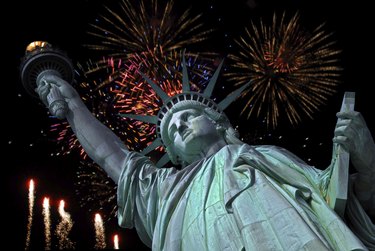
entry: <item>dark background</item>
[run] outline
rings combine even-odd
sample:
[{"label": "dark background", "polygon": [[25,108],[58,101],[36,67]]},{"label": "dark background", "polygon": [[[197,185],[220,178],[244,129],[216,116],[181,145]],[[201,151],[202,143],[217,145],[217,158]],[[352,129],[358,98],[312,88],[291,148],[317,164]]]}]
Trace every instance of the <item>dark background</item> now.
[{"label": "dark background", "polygon": [[[116,1],[57,0],[53,1],[42,0],[8,3],[2,7],[9,17],[3,17],[1,23],[3,50],[2,78],[3,82],[2,103],[2,143],[3,155],[2,169],[5,173],[3,180],[5,186],[3,204],[6,210],[3,216],[6,222],[2,224],[6,233],[4,244],[15,250],[24,249],[28,210],[28,179],[34,178],[36,185],[36,201],[30,248],[34,250],[43,249],[44,243],[42,209],[43,196],[49,196],[51,200],[52,224],[52,232],[58,221],[57,209],[58,201],[63,198],[66,202],[66,209],[72,216],[74,223],[71,238],[76,244],[76,249],[93,249],[95,242],[95,234],[93,224],[93,213],[86,208],[79,207],[74,185],[72,181],[78,164],[78,156],[74,154],[67,156],[50,156],[56,144],[46,133],[51,123],[44,107],[39,101],[32,98],[25,92],[19,78],[19,66],[27,44],[35,40],[44,40],[57,45],[68,53],[74,62],[85,61],[91,53],[81,46],[89,39],[86,33],[88,26],[102,10],[102,4],[115,5]],[[259,143],[277,144],[290,150],[311,164],[320,168],[328,166],[331,155],[331,140],[336,120],[335,114],[340,108],[344,91],[356,91],[356,109],[363,114],[372,132],[375,131],[373,104],[374,96],[372,92],[373,80],[374,43],[371,11],[368,3],[364,1],[284,0],[232,1],[196,0],[188,3],[175,2],[179,11],[191,5],[193,13],[203,13],[203,21],[208,28],[216,27],[216,31],[201,47],[219,53],[224,57],[233,50],[228,46],[233,44],[233,39],[242,34],[245,26],[260,17],[272,15],[275,10],[278,14],[285,10],[291,13],[300,10],[302,24],[308,27],[315,27],[326,21],[326,30],[334,32],[333,36],[337,43],[337,47],[342,50],[341,63],[343,70],[343,83],[338,87],[337,91],[320,110],[314,114],[314,120],[305,119],[295,129],[283,123],[275,130],[271,130]],[[121,229],[117,226],[116,219],[112,219],[105,223],[106,230],[107,246],[112,247],[112,237],[115,232],[120,235],[120,247],[126,250],[140,250],[145,247],[139,240],[134,230]],[[253,129],[242,119],[237,119],[235,105],[226,112],[240,128],[240,132],[247,134]],[[56,247],[57,239],[52,235],[52,247]]]}]

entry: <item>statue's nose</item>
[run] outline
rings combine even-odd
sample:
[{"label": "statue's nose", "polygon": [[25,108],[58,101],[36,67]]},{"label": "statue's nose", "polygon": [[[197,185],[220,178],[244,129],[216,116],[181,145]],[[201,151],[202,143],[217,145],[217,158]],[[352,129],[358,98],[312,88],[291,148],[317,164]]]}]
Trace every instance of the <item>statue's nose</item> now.
[{"label": "statue's nose", "polygon": [[177,129],[179,134],[180,134],[181,137],[182,135],[182,134],[188,127],[186,123],[187,122],[181,121],[179,121]]}]

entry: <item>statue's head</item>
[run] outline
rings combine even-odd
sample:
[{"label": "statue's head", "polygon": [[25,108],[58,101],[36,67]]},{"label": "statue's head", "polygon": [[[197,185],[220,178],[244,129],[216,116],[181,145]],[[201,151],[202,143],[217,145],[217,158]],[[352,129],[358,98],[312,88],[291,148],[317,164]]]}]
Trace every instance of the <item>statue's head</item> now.
[{"label": "statue's head", "polygon": [[250,83],[243,86],[227,96],[224,100],[217,104],[210,98],[222,65],[221,63],[203,92],[191,92],[190,88],[185,60],[183,56],[183,70],[182,93],[170,97],[155,83],[146,76],[141,73],[143,77],[162,100],[163,105],[156,116],[121,114],[121,116],[139,120],[149,123],[156,124],[156,140],[141,152],[145,155],[159,146],[163,145],[168,153],[162,157],[157,164],[158,167],[162,167],[170,160],[175,164],[185,165],[190,163],[190,154],[195,152],[200,147],[209,146],[222,139],[227,144],[240,143],[235,132],[223,110],[233,102]]},{"label": "statue's head", "polygon": [[227,117],[218,107],[213,101],[206,98],[197,93],[177,95],[181,100],[170,107],[163,115],[159,125],[160,131],[160,135],[170,159],[175,164],[184,166],[192,162],[198,157],[205,157],[202,155],[206,149],[210,149],[214,144],[230,144],[239,142],[236,132],[231,125]]}]

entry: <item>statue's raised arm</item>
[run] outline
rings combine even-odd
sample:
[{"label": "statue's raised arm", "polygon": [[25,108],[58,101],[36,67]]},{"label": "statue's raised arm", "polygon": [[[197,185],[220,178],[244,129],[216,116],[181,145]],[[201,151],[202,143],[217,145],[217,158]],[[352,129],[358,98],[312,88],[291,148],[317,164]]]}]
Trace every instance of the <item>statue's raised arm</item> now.
[{"label": "statue's raised arm", "polygon": [[95,118],[87,108],[79,96],[77,92],[70,84],[74,79],[74,68],[72,63],[68,56],[61,50],[44,41],[34,41],[27,46],[25,55],[22,59],[21,63],[20,72],[22,83],[28,93],[32,96],[39,97],[50,111],[50,113],[60,119],[67,119],[69,123],[85,152],[100,166],[105,170],[115,183],[117,184],[123,164],[124,160],[129,153],[128,149],[114,133]]},{"label": "statue's raised arm", "polygon": [[61,95],[67,103],[68,109],[66,116],[66,118],[79,141],[85,151],[98,165],[102,167],[113,180],[113,181],[117,183],[124,160],[129,152],[125,145],[123,143],[113,132],[94,117],[83,102],[75,89],[63,79],[57,76],[51,75],[44,77],[42,82],[36,90],[44,104],[48,104],[49,99]]}]

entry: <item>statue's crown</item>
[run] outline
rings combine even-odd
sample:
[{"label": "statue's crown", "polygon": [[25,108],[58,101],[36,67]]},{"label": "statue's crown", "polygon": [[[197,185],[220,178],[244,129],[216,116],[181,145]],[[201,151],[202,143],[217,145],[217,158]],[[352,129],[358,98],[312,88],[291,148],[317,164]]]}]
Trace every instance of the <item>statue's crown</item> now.
[{"label": "statue's crown", "polygon": [[[169,122],[173,114],[174,113],[182,110],[191,109],[202,109],[209,108],[225,116],[223,112],[242,92],[250,83],[250,82],[244,85],[228,95],[224,100],[217,104],[211,99],[211,96],[221,69],[223,64],[223,60],[219,65],[203,92],[194,92],[190,90],[190,86],[186,64],[185,57],[183,54],[182,67],[183,67],[182,72],[183,77],[182,82],[182,92],[173,96],[169,96],[155,83],[149,78],[142,73],[140,73],[160,98],[162,100],[163,104],[156,116],[127,114],[119,114],[123,117],[125,117],[138,120],[156,125],[156,139],[141,152],[145,155],[163,144],[167,149],[172,142],[170,140],[167,134]],[[170,159],[167,153],[155,164],[159,167],[164,166]]]}]

